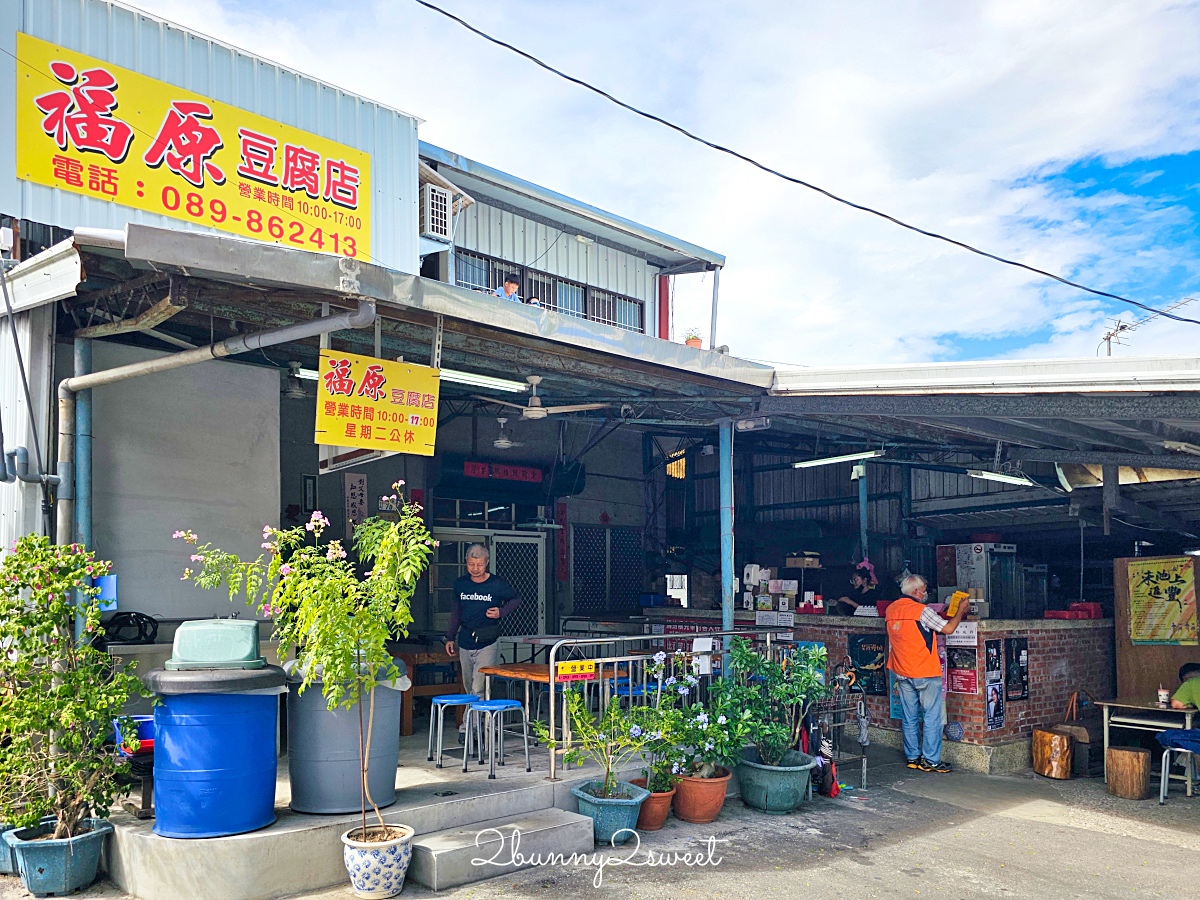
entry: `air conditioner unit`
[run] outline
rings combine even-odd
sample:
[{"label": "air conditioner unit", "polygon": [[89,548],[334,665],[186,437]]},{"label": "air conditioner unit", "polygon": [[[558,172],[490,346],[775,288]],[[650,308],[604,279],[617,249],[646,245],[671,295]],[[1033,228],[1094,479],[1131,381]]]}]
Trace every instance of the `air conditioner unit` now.
[{"label": "air conditioner unit", "polygon": [[451,211],[452,201],[450,191],[435,184],[424,184],[421,189],[421,205],[420,236],[449,243],[452,239],[452,215]]}]

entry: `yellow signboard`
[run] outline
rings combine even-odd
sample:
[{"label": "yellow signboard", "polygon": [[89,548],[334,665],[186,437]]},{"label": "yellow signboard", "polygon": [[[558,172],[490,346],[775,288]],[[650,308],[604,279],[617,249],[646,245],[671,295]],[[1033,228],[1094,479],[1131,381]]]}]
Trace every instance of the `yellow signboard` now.
[{"label": "yellow signboard", "polygon": [[556,663],[556,682],[595,680],[597,668],[596,660],[576,660]]},{"label": "yellow signboard", "polygon": [[1128,582],[1130,602],[1130,637],[1133,644],[1155,643],[1160,644],[1198,645],[1197,612],[1193,557],[1180,557],[1138,560],[1130,560],[1128,564]]},{"label": "yellow signboard", "polygon": [[363,152],[19,32],[17,46],[17,174],[21,179],[256,239],[314,251],[370,260],[370,156]]},{"label": "yellow signboard", "polygon": [[434,455],[441,371],[429,367],[322,349],[320,355],[315,434],[315,443],[428,456]]}]

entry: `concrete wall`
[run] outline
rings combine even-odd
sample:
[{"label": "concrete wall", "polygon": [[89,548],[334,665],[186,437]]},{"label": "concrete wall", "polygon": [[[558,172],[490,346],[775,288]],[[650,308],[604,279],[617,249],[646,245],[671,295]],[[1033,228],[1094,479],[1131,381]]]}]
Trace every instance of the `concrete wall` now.
[{"label": "concrete wall", "polygon": [[[245,607],[231,604],[225,592],[201,590],[179,579],[189,557],[182,542],[171,540],[173,530],[189,528],[222,548],[252,558],[260,553],[262,525],[279,522],[279,377],[276,370],[215,361],[94,389],[94,536],[98,554],[113,561],[119,580],[119,608],[170,618],[226,616]],[[96,341],[93,364],[96,371],[162,355],[153,351]]]}]

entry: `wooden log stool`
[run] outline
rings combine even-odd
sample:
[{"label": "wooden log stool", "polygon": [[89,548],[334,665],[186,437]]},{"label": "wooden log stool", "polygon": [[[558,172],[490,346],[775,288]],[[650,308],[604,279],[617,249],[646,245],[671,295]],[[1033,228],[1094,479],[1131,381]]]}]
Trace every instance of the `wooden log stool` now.
[{"label": "wooden log stool", "polygon": [[1150,778],[1152,755],[1150,750],[1143,748],[1110,746],[1107,751],[1106,766],[1108,783],[1107,793],[1128,800],[1144,800],[1150,798]]},{"label": "wooden log stool", "polygon": [[1035,729],[1032,734],[1032,745],[1033,767],[1037,774],[1054,779],[1069,779],[1072,773],[1073,739],[1071,735],[1043,729]]}]

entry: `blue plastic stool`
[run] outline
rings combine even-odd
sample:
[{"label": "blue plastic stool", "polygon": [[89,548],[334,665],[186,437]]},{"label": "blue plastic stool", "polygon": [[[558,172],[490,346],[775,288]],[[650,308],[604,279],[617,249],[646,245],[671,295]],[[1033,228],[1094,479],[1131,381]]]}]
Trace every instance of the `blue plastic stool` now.
[{"label": "blue plastic stool", "polygon": [[[434,740],[435,720],[437,729],[436,748],[436,767],[442,767],[444,724],[444,708],[455,706],[468,706],[480,700],[479,696],[474,694],[446,694],[432,697],[429,738],[428,761],[435,761]],[[464,761],[467,754],[464,748]]]},{"label": "blue plastic stool", "polygon": [[526,771],[531,772],[529,749],[528,722],[526,711],[523,704],[516,700],[488,700],[472,703],[468,708],[466,717],[467,745],[463,755],[463,773],[467,772],[470,746],[470,738],[473,732],[472,725],[476,726],[475,730],[479,762],[483,764],[483,740],[478,734],[478,725],[483,724],[487,730],[487,750],[490,761],[489,779],[495,779],[496,764],[504,765],[503,756],[503,722],[505,713],[519,712],[521,716],[526,766]]}]

